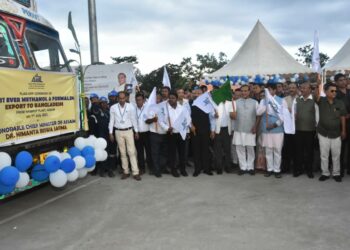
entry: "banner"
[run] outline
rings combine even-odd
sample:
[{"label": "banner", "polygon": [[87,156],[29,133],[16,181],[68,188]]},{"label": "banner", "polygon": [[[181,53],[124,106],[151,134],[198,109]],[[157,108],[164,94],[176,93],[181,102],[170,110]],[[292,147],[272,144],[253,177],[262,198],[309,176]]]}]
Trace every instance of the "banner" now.
[{"label": "banner", "polygon": [[0,146],[5,146],[22,143],[68,133],[78,131],[80,126],[79,113],[79,103],[75,75],[58,73],[11,70],[6,70],[0,69],[1,92],[0,97],[0,112],[1,116],[0,123]]}]

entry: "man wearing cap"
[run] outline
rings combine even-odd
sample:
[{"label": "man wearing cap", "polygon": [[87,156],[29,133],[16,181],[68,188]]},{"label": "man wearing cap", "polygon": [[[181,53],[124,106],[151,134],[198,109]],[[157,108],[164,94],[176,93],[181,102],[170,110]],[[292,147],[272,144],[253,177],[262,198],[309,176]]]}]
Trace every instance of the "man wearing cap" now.
[{"label": "man wearing cap", "polygon": [[89,134],[98,137],[98,129],[97,125],[98,121],[97,120],[97,116],[99,112],[100,109],[99,104],[99,98],[97,94],[93,93],[91,95],[90,93],[90,98],[91,106],[89,111],[88,112],[88,118]]},{"label": "man wearing cap", "polygon": [[[123,170],[122,179],[127,179],[130,175],[129,171],[128,156],[130,160],[133,178],[138,181],[142,180],[139,174],[139,169],[137,163],[135,143],[134,139],[138,139],[138,129],[136,117],[136,113],[135,109],[132,104],[126,103],[126,93],[122,91],[123,92],[119,92],[119,103],[112,106],[110,111],[109,134],[111,141],[117,140],[118,146],[121,156],[122,166]],[[115,127],[115,135],[112,134]],[[135,132],[134,134],[133,129]]]},{"label": "man wearing cap", "polygon": [[118,98],[118,92],[114,90],[112,90],[112,91],[108,93],[109,107],[110,107],[117,103],[118,101],[117,96]]}]

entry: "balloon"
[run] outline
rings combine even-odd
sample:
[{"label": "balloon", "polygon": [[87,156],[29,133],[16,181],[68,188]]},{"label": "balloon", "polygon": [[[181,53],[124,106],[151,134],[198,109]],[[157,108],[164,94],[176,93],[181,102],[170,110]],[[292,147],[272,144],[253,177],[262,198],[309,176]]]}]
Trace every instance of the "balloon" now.
[{"label": "balloon", "polygon": [[92,166],[94,167],[88,168],[87,167],[87,171],[88,173],[94,171],[96,169],[96,165]]},{"label": "balloon", "polygon": [[102,158],[101,161],[103,161],[107,160],[108,156],[108,155],[107,151],[104,150],[102,154]]},{"label": "balloon", "polygon": [[4,168],[4,167],[11,166],[12,164],[12,160],[9,154],[5,152],[0,152],[0,170]]},{"label": "balloon", "polygon": [[27,171],[30,166],[32,165],[33,159],[32,155],[29,152],[25,151],[20,151],[22,152],[18,153],[15,159],[15,165],[17,169],[21,172],[23,172]]},{"label": "balloon", "polygon": [[46,170],[44,166],[44,165],[39,164],[35,166],[34,166],[33,170],[32,168],[31,176],[35,181],[42,182],[48,180],[49,176],[49,174]]},{"label": "balloon", "polygon": [[77,169],[74,169],[72,172],[67,174],[67,176],[68,182],[72,182],[76,181],[79,177],[79,174]]},{"label": "balloon", "polygon": [[84,156],[84,157],[88,155],[93,155],[93,156],[95,155],[95,151],[93,147],[91,146],[86,146],[86,148],[85,146],[81,152],[82,156]]},{"label": "balloon", "polygon": [[103,138],[98,138],[95,142],[94,148],[97,149],[102,149],[102,150],[106,149],[107,145],[107,141]]},{"label": "balloon", "polygon": [[79,169],[78,172],[79,178],[82,178],[86,177],[87,173],[87,169],[85,168],[81,168],[83,169]]},{"label": "balloon", "polygon": [[85,144],[86,142],[85,146],[91,146],[93,147],[97,138],[93,135],[91,135],[86,139],[85,140]]},{"label": "balloon", "polygon": [[81,169],[85,167],[86,163],[85,158],[81,156],[77,156],[73,158],[74,161],[76,165],[76,169]]},{"label": "balloon", "polygon": [[12,166],[11,166],[3,168],[0,172],[0,183],[6,186],[15,186],[17,182],[19,179],[20,175],[18,169]]},{"label": "balloon", "polygon": [[70,173],[75,169],[76,165],[75,161],[71,159],[66,159],[62,161],[60,165],[60,169],[61,169],[66,173]]},{"label": "balloon", "polygon": [[79,137],[75,139],[74,143],[75,147],[79,149],[80,150],[82,150],[86,145],[85,139],[81,137]]},{"label": "balloon", "polygon": [[2,185],[0,182],[0,195],[5,195],[9,194],[13,192],[15,188],[15,186],[10,186]]},{"label": "balloon", "polygon": [[87,155],[86,157],[85,155],[85,160],[86,162],[85,167],[88,168],[89,168],[93,167],[96,163],[96,161],[95,157],[91,155]]},{"label": "balloon", "polygon": [[56,156],[50,156],[46,158],[44,163],[45,169],[48,173],[52,173],[57,171],[60,167],[60,159]]},{"label": "balloon", "polygon": [[66,152],[62,152],[64,153],[61,153],[61,161],[65,160],[66,159],[71,159],[72,158],[70,154]]},{"label": "balloon", "polygon": [[81,151],[76,147],[73,147],[69,149],[68,152],[72,158],[77,157],[75,156],[79,156],[81,155]]},{"label": "balloon", "polygon": [[20,172],[20,176],[18,182],[16,183],[16,187],[18,188],[22,188],[26,187],[29,184],[30,178],[28,174],[29,173],[24,172]]},{"label": "balloon", "polygon": [[55,187],[60,188],[66,185],[66,184],[68,180],[67,176],[63,170],[60,169],[55,172],[50,174],[49,178],[51,185]]},{"label": "balloon", "polygon": [[50,151],[46,157],[52,156],[56,156],[61,162],[61,153],[57,151],[51,151],[51,153]]},{"label": "balloon", "polygon": [[102,152],[105,150],[100,149],[96,149],[95,154],[96,161],[98,161],[98,162],[103,160],[104,153]]}]

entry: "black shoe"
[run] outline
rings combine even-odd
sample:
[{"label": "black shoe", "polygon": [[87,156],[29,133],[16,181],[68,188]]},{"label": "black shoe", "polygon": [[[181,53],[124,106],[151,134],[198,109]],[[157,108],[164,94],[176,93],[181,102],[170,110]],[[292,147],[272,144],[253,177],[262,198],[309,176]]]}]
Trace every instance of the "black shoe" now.
[{"label": "black shoe", "polygon": [[347,171],[347,175],[350,175],[350,169],[348,170]]},{"label": "black shoe", "polygon": [[272,175],[272,171],[268,171],[263,175],[266,177],[270,177]]},{"label": "black shoe", "polygon": [[162,170],[162,173],[165,174],[170,174],[170,171],[169,170],[165,168],[165,169]]},{"label": "black shoe", "polygon": [[249,175],[254,176],[255,175],[255,171],[254,170],[250,170],[248,171]]},{"label": "black shoe", "polygon": [[328,176],[322,175],[319,177],[319,181],[324,181],[329,179],[331,177]]},{"label": "black shoe", "polygon": [[180,170],[181,175],[185,177],[189,176],[187,175],[189,174],[185,171],[187,170],[182,170],[181,172]]},{"label": "black shoe", "polygon": [[178,174],[177,170],[172,170],[171,172],[172,176],[177,178],[180,177],[179,172]]},{"label": "black shoe", "polygon": [[237,174],[240,176],[244,175],[245,173],[245,171],[240,169]]},{"label": "black shoe", "polygon": [[312,173],[307,173],[308,178],[313,179],[314,177],[313,173],[311,172]]},{"label": "black shoe", "polygon": [[204,173],[210,176],[214,175],[213,174],[212,172],[208,170],[209,171],[204,171]]},{"label": "black shoe", "polygon": [[159,173],[155,173],[154,175],[158,178],[161,178],[163,176]]},{"label": "black shoe", "polygon": [[296,171],[297,172],[293,172],[293,177],[298,177],[302,174],[301,173]]},{"label": "black shoe", "polygon": [[221,170],[217,170],[217,174],[220,175],[224,174],[223,173],[223,171]]},{"label": "black shoe", "polygon": [[201,171],[196,171],[193,173],[193,177],[195,177],[199,176],[200,172]]},{"label": "black shoe", "polygon": [[277,179],[281,178],[282,178],[282,177],[281,173],[275,173],[275,178],[279,178]]},{"label": "black shoe", "polygon": [[108,173],[108,177],[112,178],[115,177],[115,173],[114,175],[113,171],[110,170]]},{"label": "black shoe", "polygon": [[105,171],[100,171],[99,174],[100,177],[106,177],[106,175]]},{"label": "black shoe", "polygon": [[342,177],[340,176],[333,176],[333,179],[337,182],[342,182]]},{"label": "black shoe", "polygon": [[232,172],[231,168],[225,168],[225,172],[228,173],[232,173]]}]

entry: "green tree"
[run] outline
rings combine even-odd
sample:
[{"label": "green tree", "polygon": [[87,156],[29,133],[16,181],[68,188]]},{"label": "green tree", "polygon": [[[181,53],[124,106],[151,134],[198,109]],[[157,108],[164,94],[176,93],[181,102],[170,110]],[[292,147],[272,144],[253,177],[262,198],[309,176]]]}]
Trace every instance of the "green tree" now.
[{"label": "green tree", "polygon": [[[297,61],[300,62],[308,67],[311,67],[312,63],[312,59],[313,47],[309,44],[302,47],[298,48],[298,52],[296,54],[298,57]],[[321,52],[319,53],[320,57],[320,64],[322,68],[326,63],[327,63],[330,58],[327,54]]]}]

